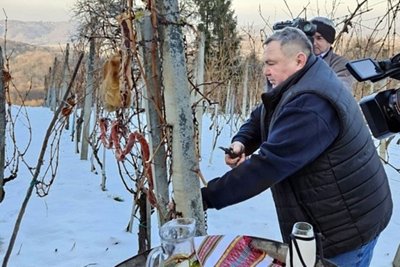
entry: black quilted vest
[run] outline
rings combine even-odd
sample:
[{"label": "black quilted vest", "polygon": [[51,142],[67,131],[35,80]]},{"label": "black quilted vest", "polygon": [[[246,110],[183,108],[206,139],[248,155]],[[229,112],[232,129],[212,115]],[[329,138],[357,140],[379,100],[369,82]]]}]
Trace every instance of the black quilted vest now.
[{"label": "black quilted vest", "polygon": [[294,83],[289,84],[287,88],[282,88],[277,103],[271,113],[268,124],[272,126],[283,105],[302,93],[311,93],[316,94],[328,100],[337,111],[341,126],[339,135],[330,147],[313,162],[292,176],[271,187],[275,203],[283,239],[287,244],[294,222],[305,221],[312,224],[316,232],[322,234],[322,243],[325,257],[329,258],[342,253],[356,249],[373,239],[388,225],[392,212],[392,201],[387,177],[368,129],[360,111],[358,104],[349,92],[345,90],[333,71],[322,60],[312,57],[308,64],[307,71],[303,71]]}]

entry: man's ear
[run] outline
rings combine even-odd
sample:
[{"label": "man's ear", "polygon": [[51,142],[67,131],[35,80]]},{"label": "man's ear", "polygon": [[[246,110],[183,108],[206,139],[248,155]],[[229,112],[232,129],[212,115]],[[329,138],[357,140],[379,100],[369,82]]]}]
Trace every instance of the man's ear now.
[{"label": "man's ear", "polygon": [[296,57],[297,64],[299,68],[303,68],[307,61],[307,57],[305,53],[301,52],[297,54],[297,59]]}]

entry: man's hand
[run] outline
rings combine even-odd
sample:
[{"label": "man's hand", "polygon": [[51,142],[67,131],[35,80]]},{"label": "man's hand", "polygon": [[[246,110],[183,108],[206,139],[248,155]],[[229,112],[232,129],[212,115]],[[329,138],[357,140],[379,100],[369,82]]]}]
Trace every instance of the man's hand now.
[{"label": "man's hand", "polygon": [[244,152],[245,148],[243,144],[241,142],[235,141],[230,146],[230,151],[231,149],[232,153],[226,153],[225,156],[225,160],[226,164],[232,168],[236,167],[237,166],[242,163],[245,159],[245,154]]}]

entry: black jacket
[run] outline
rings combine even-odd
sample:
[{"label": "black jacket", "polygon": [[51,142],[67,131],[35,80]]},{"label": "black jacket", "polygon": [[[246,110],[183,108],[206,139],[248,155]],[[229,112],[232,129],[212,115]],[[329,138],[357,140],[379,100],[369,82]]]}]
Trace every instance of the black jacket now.
[{"label": "black jacket", "polygon": [[[288,238],[294,223],[298,221],[306,221],[312,224],[315,230],[323,236],[324,255],[328,258],[357,248],[376,237],[388,224],[392,211],[392,202],[387,178],[374,146],[372,139],[356,102],[331,69],[323,61],[312,56],[303,70],[297,73],[281,85],[263,95],[264,108],[259,108],[254,111],[251,118],[233,139],[244,143],[247,155],[260,148],[259,153],[224,175],[209,182],[208,187],[202,189],[203,200],[208,207],[221,208],[245,200],[271,187],[276,207],[283,240],[289,242]],[[288,127],[279,123],[288,108],[297,99],[312,100],[316,107],[308,105],[306,115],[325,112],[320,106],[326,105],[326,110],[336,113],[334,119],[319,122],[318,126],[325,122],[325,127],[316,127],[316,125],[304,125],[306,132],[299,132],[297,137],[285,130],[277,131],[277,127]],[[304,157],[309,157],[309,161],[297,165],[296,161],[285,161],[279,151],[270,153],[274,146],[267,145],[277,132],[281,135],[298,140],[301,136],[316,135],[316,143],[321,143],[321,151],[311,157],[306,149],[302,149]],[[333,116],[322,114],[316,117],[330,118]],[[303,119],[294,113],[291,115],[299,120]],[[336,130],[332,137],[329,129]],[[298,113],[302,112],[301,107],[297,106]],[[291,150],[282,154],[290,155]]]},{"label": "black jacket", "polygon": [[388,225],[392,212],[392,201],[387,177],[367,127],[357,104],[354,99],[347,91],[342,89],[337,79],[329,79],[330,71],[325,68],[321,62],[316,62],[304,75],[299,81],[283,94],[271,120],[270,128],[274,126],[274,119],[285,104],[292,99],[304,93],[314,93],[328,100],[336,110],[340,121],[340,128],[339,135],[330,147],[308,166],[281,182],[271,187],[276,207],[284,241],[288,242],[288,237],[295,222],[300,221],[306,221],[311,223],[317,232],[322,233],[324,253],[327,258],[358,248],[372,240]]}]

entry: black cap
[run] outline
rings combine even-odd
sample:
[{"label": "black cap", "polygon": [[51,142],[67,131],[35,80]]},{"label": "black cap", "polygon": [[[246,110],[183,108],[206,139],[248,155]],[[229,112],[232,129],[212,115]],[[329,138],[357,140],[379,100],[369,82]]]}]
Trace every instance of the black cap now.
[{"label": "black cap", "polygon": [[333,44],[335,37],[336,31],[333,25],[333,22],[327,18],[323,17],[316,17],[311,20],[312,23],[317,26],[317,28],[316,32],[317,32],[327,41],[331,44]]}]

